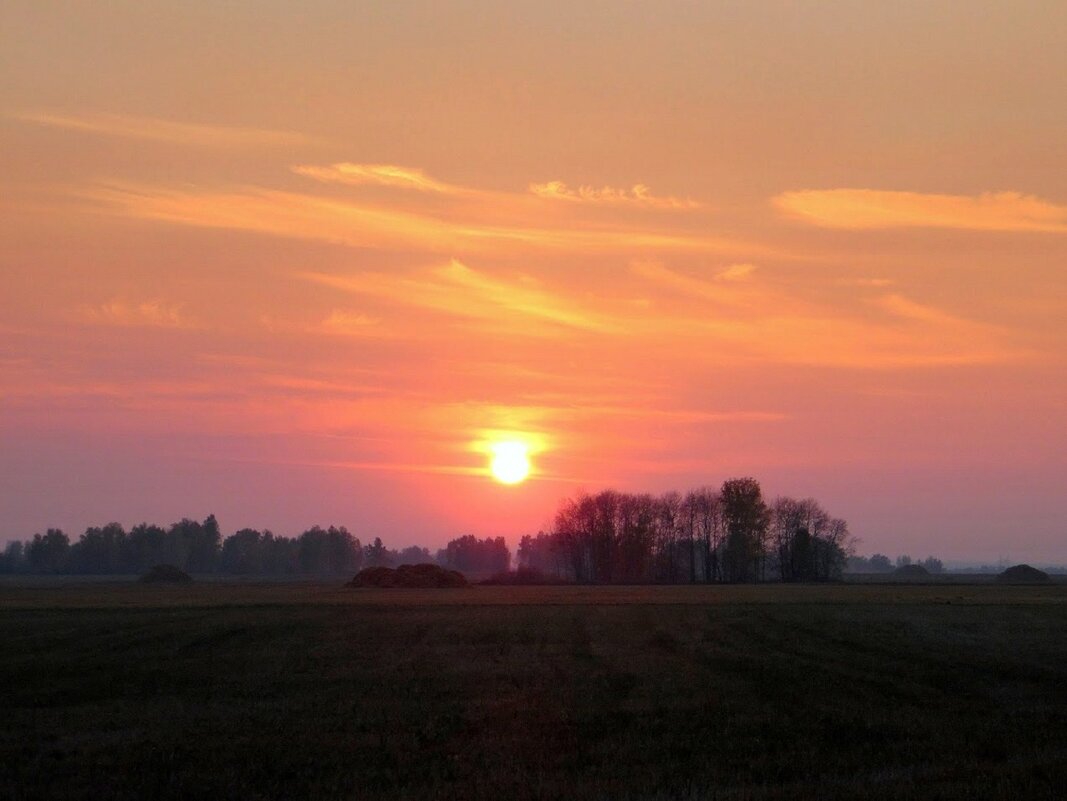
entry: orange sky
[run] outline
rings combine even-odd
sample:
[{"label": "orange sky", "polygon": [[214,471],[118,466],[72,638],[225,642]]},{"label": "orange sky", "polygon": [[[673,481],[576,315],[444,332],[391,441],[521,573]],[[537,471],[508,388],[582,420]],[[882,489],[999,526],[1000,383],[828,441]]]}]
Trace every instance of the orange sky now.
[{"label": "orange sky", "polygon": [[[390,2],[372,10],[341,2],[142,3],[3,3],[0,22],[0,539],[24,538],[45,527],[170,520],[215,512],[226,531],[252,525],[291,535],[315,523],[345,524],[359,536],[436,546],[461,533],[519,535],[547,525],[561,496],[606,486],[659,492],[755,474],[768,494],[815,495],[862,539],[861,552],[1066,562],[1067,332],[1067,8],[1061,2],[721,3]],[[512,435],[533,445],[534,478],[507,488],[486,478],[487,443]]]}]

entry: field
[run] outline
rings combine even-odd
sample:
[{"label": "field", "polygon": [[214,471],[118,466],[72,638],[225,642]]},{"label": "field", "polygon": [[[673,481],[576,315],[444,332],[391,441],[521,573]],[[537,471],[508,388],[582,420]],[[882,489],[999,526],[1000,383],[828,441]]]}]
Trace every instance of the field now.
[{"label": "field", "polygon": [[288,798],[521,799],[1055,798],[1067,784],[1067,584],[1016,588],[986,584],[688,587],[479,587],[466,590],[346,590],[333,583],[199,583],[188,587],[147,587],[125,582],[0,583],[0,798]]}]

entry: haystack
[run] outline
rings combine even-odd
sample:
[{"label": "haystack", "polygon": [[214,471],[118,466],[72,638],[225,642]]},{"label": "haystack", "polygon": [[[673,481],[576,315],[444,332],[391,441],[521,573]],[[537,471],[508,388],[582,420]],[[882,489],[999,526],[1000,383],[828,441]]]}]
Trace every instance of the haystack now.
[{"label": "haystack", "polygon": [[930,578],[931,575],[927,569],[921,565],[913,563],[899,567],[895,570],[893,575],[898,578],[913,579],[919,579]]},{"label": "haystack", "polygon": [[412,565],[402,565],[395,569],[384,567],[373,567],[362,570],[346,586],[352,587],[399,588],[449,588],[468,587],[469,584],[463,574],[428,563]]},{"label": "haystack", "polygon": [[152,566],[139,580],[145,583],[160,583],[183,584],[191,583],[193,581],[192,577],[174,565],[164,564]]},{"label": "haystack", "polygon": [[1049,575],[1043,571],[1026,564],[1019,564],[1006,569],[996,577],[999,582],[1014,584],[1039,584],[1048,583],[1052,580]]}]

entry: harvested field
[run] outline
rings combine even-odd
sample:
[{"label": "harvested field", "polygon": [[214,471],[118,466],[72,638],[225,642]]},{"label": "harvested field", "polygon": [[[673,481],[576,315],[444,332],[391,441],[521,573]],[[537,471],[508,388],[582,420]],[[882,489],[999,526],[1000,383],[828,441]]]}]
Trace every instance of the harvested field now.
[{"label": "harvested field", "polygon": [[859,585],[776,587],[475,587],[459,592],[395,589],[354,591],[337,584],[198,583],[183,587],[53,580],[33,585],[0,584],[0,681],[5,689],[5,714],[0,721],[0,796],[15,798],[143,797],[580,799],[621,798],[1054,798],[1067,778],[1067,587]]}]

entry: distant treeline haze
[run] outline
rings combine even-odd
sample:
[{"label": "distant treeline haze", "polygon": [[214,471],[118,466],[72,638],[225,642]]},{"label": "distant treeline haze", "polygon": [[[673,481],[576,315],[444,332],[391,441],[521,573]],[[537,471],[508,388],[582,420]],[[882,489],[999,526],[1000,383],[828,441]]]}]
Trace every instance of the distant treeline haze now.
[{"label": "distant treeline haze", "polygon": [[[201,522],[185,519],[166,528],[148,524],[137,525],[128,532],[118,523],[88,528],[75,543],[58,528],[34,536],[29,542],[10,542],[0,560],[0,573],[111,575],[116,574],[141,574],[156,564],[171,564],[191,573],[285,576],[306,575],[350,575],[365,567],[431,562],[435,559],[427,548],[412,546],[399,551],[387,548],[378,537],[365,546],[344,527],[312,527],[296,537],[275,536],[272,532],[243,529],[223,539],[216,519],[213,514]],[[470,535],[454,540],[436,554],[436,560],[444,566],[470,573],[492,573],[506,570],[511,557],[503,537],[478,540]]]},{"label": "distant treeline haze", "polygon": [[[914,560],[908,555],[900,555],[893,562],[887,555],[876,553],[868,557],[853,555],[849,557],[846,570],[853,573],[889,573],[898,568],[914,564],[920,565],[930,573],[935,574],[944,572],[944,564],[940,559],[930,556],[921,560]],[[984,572],[1000,572],[1002,568],[990,568]]]},{"label": "distant treeline haze", "polygon": [[[565,499],[558,509],[552,531],[522,537],[516,557],[519,569],[579,583],[696,583],[766,581],[823,581],[839,578],[853,549],[846,521],[831,516],[816,500],[784,497],[765,503],[759,483],[751,477],[725,481],[720,488],[704,487],[683,495],[673,491],[659,496],[608,491]],[[280,536],[246,528],[224,538],[213,514],[201,522],[184,519],[166,528],[143,523],[127,531],[118,523],[88,528],[75,543],[58,528],[34,536],[29,542],[10,542],[0,560],[0,572],[46,574],[140,574],[157,564],[171,564],[191,573],[286,576],[352,574],[365,567],[434,562],[469,575],[490,575],[508,570],[512,558],[503,537],[479,539],[469,535],[452,540],[434,555],[418,546],[392,551],[378,538],[365,545],[344,527],[312,527],[296,537]]]}]

